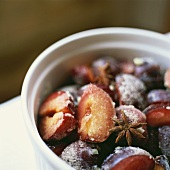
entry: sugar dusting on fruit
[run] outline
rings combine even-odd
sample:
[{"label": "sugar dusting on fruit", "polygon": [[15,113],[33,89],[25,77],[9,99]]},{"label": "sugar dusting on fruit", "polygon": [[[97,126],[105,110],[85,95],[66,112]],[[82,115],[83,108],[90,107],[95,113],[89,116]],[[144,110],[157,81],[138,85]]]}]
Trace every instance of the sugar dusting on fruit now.
[{"label": "sugar dusting on fruit", "polygon": [[162,126],[164,127],[160,127],[158,130],[159,134],[159,140],[160,138],[159,142],[159,145],[162,150],[163,154],[167,155],[165,156],[170,156],[170,126]]},{"label": "sugar dusting on fruit", "polygon": [[143,95],[145,94],[146,89],[144,83],[135,77],[131,75],[127,74],[120,74],[122,75],[117,75],[116,78],[117,88],[119,92],[120,98],[120,102],[123,104],[130,105],[134,105],[139,108],[141,109],[145,108],[146,104],[146,101]]},{"label": "sugar dusting on fruit", "polygon": [[[129,169],[127,170],[133,169],[138,167],[138,169],[143,170],[153,170],[154,166],[154,159],[151,154],[144,150],[138,147],[134,147],[128,146],[130,147],[119,147],[115,148],[115,149],[114,153],[110,154],[103,163],[102,165],[102,169],[104,170],[108,170],[111,169],[115,170],[120,168],[121,169]],[[142,165],[133,163],[133,161],[141,161],[141,157],[147,162],[141,162],[141,164]],[[140,168],[141,165],[143,168]],[[129,162],[130,160],[130,164]]]},{"label": "sugar dusting on fruit", "polygon": [[91,169],[92,167],[96,167],[97,161],[99,158],[99,154],[98,147],[92,144],[88,144],[80,140],[79,140],[75,142],[74,142],[65,148],[60,157],[73,167],[76,169],[80,169],[84,170],[87,169]]},{"label": "sugar dusting on fruit", "polygon": [[123,105],[118,108],[116,109],[118,110],[122,110],[126,115],[127,116],[129,117],[130,121],[135,123],[141,121],[142,121],[142,122],[146,120],[146,118],[145,114],[143,114],[140,110],[136,109],[133,105]]},{"label": "sugar dusting on fruit", "polygon": [[115,149],[115,153],[127,152],[131,151],[129,152],[134,154],[132,155],[146,155],[150,157],[151,158],[153,158],[153,156],[148,152],[138,147],[134,147],[130,146],[128,147],[118,147]]},{"label": "sugar dusting on fruit", "polygon": [[78,108],[78,116],[79,128],[78,128],[81,140],[89,141],[94,142],[102,142],[107,139],[110,134],[110,131],[114,125],[114,123],[111,118],[115,116],[115,109],[113,103],[113,102],[108,94],[104,91],[95,85],[91,84],[89,84],[87,88],[84,91],[80,100]]},{"label": "sugar dusting on fruit", "polygon": [[138,168],[141,170],[158,170],[159,167],[162,170],[169,170],[170,150],[170,119],[170,69],[165,70],[152,59],[147,57],[139,58],[132,60],[118,60],[111,56],[107,56],[95,60],[89,65],[79,65],[72,68],[71,72],[72,80],[75,84],[62,87],[48,96],[40,106],[38,118],[38,129],[43,140],[57,155],[71,166],[77,170],[81,169],[98,170],[111,170],[124,169],[129,170]]}]

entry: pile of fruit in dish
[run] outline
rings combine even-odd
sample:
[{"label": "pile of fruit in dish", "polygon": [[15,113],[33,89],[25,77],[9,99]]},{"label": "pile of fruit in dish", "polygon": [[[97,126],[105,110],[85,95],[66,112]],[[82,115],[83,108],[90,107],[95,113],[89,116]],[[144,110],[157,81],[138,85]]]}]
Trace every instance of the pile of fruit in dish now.
[{"label": "pile of fruit in dish", "polygon": [[71,166],[76,169],[127,170],[169,170],[170,148],[170,69],[164,68],[154,61],[154,59],[146,57],[140,58],[134,58],[132,61],[126,60],[121,61],[112,57],[105,56],[95,60],[89,65],[77,65],[69,71],[72,79],[72,85],[68,85],[57,90],[48,96],[40,106],[38,120],[38,126],[39,132],[42,138],[52,151]]}]

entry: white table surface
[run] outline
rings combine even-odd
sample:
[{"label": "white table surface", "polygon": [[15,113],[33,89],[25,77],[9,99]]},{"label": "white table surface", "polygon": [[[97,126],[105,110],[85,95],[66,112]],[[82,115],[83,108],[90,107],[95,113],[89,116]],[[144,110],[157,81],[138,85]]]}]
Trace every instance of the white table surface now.
[{"label": "white table surface", "polygon": [[26,130],[24,126],[24,121],[22,117],[20,96],[17,97],[6,102],[2,104],[0,104],[0,170],[37,170],[35,162],[35,159],[33,149],[30,141],[27,135]]}]

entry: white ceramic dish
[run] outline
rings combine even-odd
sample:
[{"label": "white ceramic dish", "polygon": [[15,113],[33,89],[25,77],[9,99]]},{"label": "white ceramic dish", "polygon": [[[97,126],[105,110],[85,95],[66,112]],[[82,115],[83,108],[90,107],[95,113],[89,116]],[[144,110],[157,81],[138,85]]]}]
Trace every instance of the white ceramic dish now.
[{"label": "white ceramic dish", "polygon": [[21,96],[22,102],[23,115],[29,136],[34,148],[37,159],[37,164],[41,170],[62,170],[73,169],[63,161],[54,154],[46,145],[42,140],[38,133],[36,125],[37,119],[37,114],[39,106],[44,97],[59,86],[64,80],[70,68],[79,63],[89,63],[97,57],[104,55],[110,55],[114,56],[118,58],[127,58],[132,59],[133,57],[148,56],[154,57],[160,64],[166,67],[170,66],[170,42],[165,35],[149,31],[139,29],[125,28],[101,28],[99,29],[89,30],[72,35],[61,40],[52,45],[41,54],[38,57],[31,66],[27,73],[23,84]]}]

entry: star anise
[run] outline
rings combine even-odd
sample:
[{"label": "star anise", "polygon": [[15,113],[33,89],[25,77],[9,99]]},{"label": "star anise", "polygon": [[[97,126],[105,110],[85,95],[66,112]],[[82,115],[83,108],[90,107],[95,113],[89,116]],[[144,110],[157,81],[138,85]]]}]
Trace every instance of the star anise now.
[{"label": "star anise", "polygon": [[146,123],[136,123],[130,122],[128,118],[123,111],[121,114],[122,118],[122,120],[114,119],[115,125],[115,126],[112,130],[112,132],[116,132],[118,133],[117,137],[115,141],[115,143],[117,143],[125,136],[127,143],[129,146],[132,145],[132,136],[137,138],[144,139],[145,137],[139,129],[140,127],[141,129],[143,125],[146,125]]},{"label": "star anise", "polygon": [[110,65],[111,64],[107,63],[102,66],[100,66],[98,67],[99,75],[96,77],[95,82],[99,84],[109,85],[110,82],[113,78]]}]

